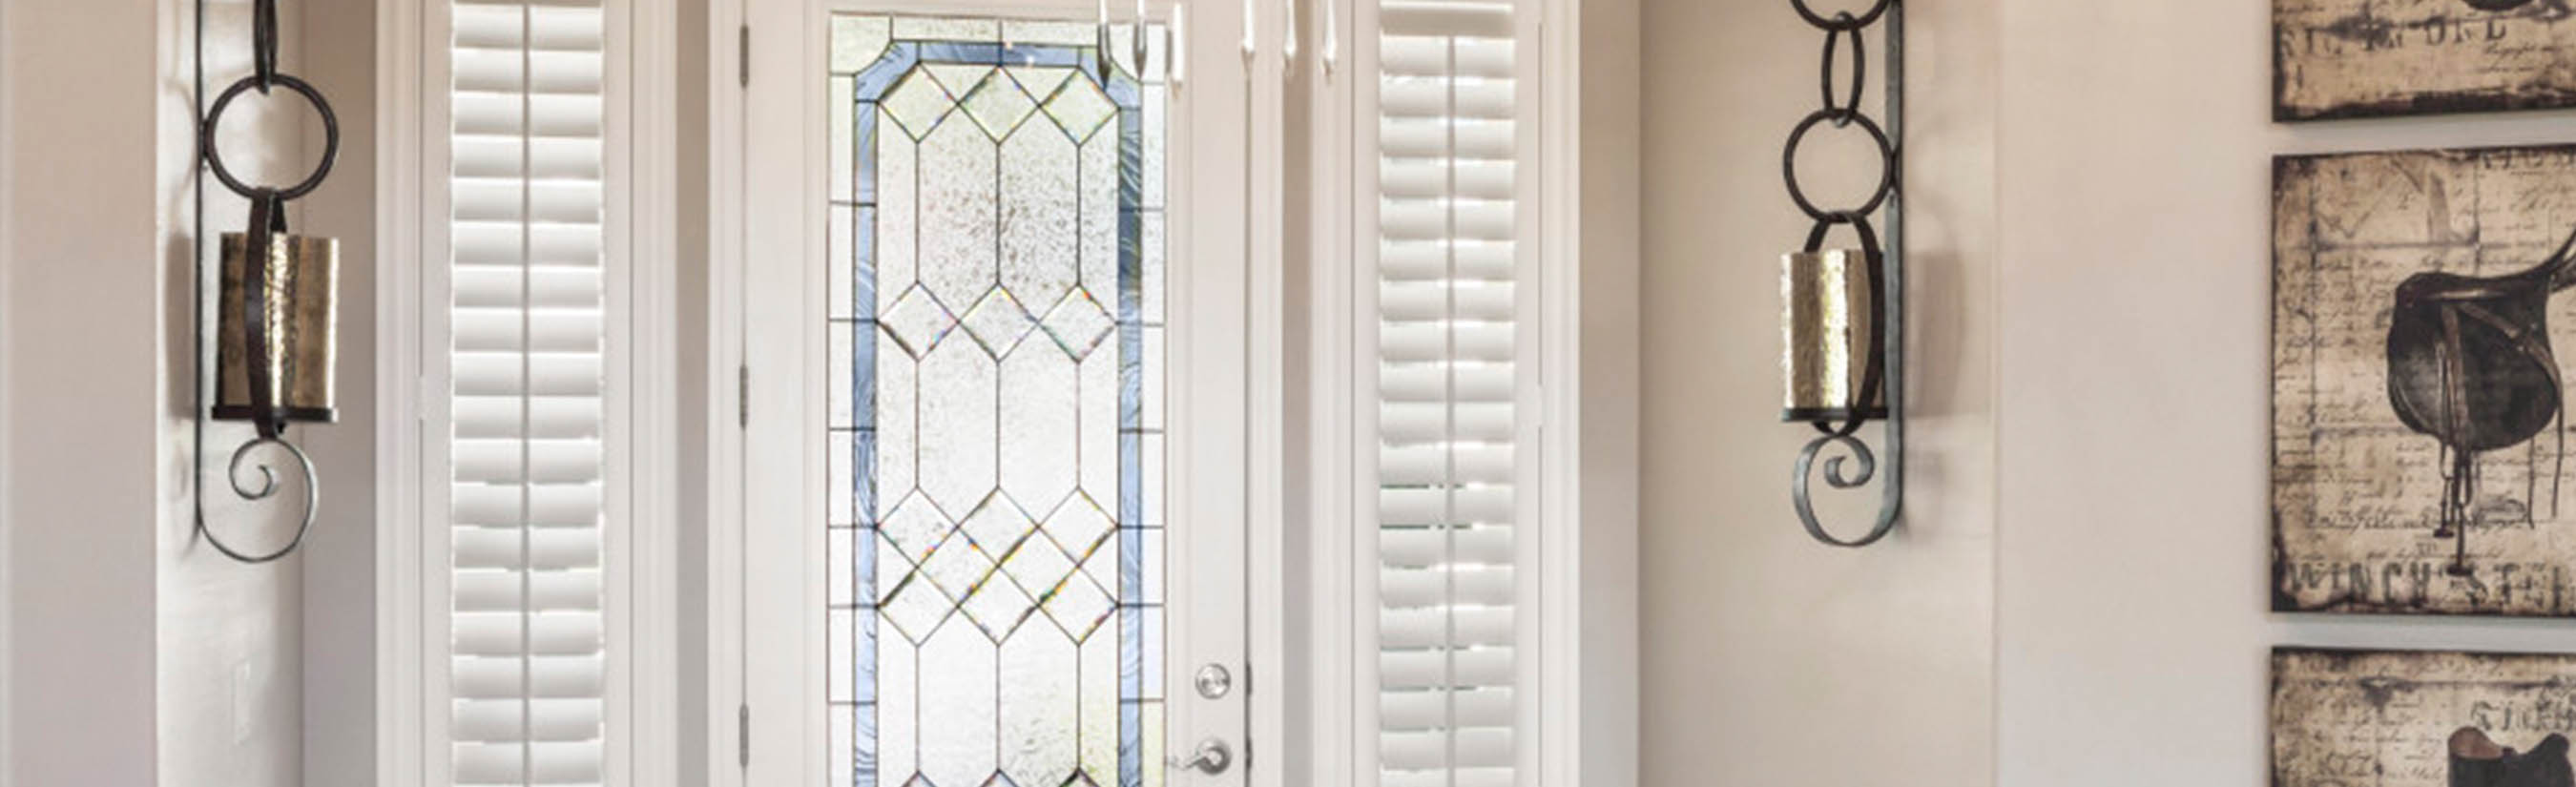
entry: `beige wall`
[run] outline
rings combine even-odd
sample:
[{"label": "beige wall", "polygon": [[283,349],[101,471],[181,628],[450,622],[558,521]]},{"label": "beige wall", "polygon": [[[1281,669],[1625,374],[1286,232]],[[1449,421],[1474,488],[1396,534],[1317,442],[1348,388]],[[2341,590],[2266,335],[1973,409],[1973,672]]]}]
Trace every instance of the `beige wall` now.
[{"label": "beige wall", "polygon": [[[343,136],[338,162],[325,186],[301,202],[304,231],[335,236],[341,243],[339,423],[302,431],[317,462],[328,468],[321,515],[300,556],[300,707],[298,715],[301,783],[318,787],[374,784],[376,739],[377,501],[374,495],[377,435],[377,289],[382,267],[376,247],[376,2],[287,0],[279,8],[299,7],[301,73],[332,100]],[[315,117],[298,108],[305,121],[301,149],[290,168],[310,167],[325,142]],[[217,212],[208,222],[223,225],[228,218]]]},{"label": "beige wall", "polygon": [[[1780,146],[1793,124],[1818,106],[1815,70],[1822,39],[1779,0],[1645,0],[1644,154],[1643,783],[1652,787],[1717,784],[1961,786],[1991,784],[1995,496],[1997,219],[1994,182],[1997,15],[1995,2],[1915,3],[1908,21],[1910,336],[1912,409],[1905,528],[1882,544],[1855,552],[1815,544],[1801,529],[1787,499],[1792,460],[1812,430],[1778,422],[1778,256],[1799,246],[1809,226],[1784,195]],[[1875,163],[1859,133],[1814,131],[1802,163],[1819,198],[1861,193]],[[1865,531],[1873,497],[1822,507],[1846,535]]]},{"label": "beige wall", "polygon": [[8,281],[0,308],[0,371],[7,495],[0,507],[8,538],[4,556],[11,644],[0,680],[9,694],[1,714],[10,760],[0,782],[17,787],[81,784],[148,785],[155,780],[154,555],[164,489],[160,336],[163,265],[155,149],[162,60],[159,0],[8,0],[0,40],[0,174],[10,217],[0,243]]},{"label": "beige wall", "polygon": [[1640,649],[1639,632],[1640,447],[1642,223],[1641,128],[1637,122],[1643,97],[1640,0],[1585,0],[1580,7],[1580,186],[1581,291],[1580,448],[1582,623],[1580,745],[1585,787],[1633,787],[1640,784]]},{"label": "beige wall", "polygon": [[[2123,4],[2013,0],[2004,14],[2004,214],[2004,395],[2002,569],[1998,583],[2000,784],[2251,785],[2263,783],[2263,705],[2268,267],[2268,17],[2266,4],[2224,0]],[[2120,30],[2117,36],[2065,36],[2076,29]]]}]

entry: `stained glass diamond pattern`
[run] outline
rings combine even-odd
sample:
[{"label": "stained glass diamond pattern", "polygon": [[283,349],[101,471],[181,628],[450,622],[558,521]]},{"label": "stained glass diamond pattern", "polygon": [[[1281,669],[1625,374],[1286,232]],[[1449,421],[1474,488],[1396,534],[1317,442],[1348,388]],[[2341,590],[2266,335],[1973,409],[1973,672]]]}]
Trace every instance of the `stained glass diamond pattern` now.
[{"label": "stained glass diamond pattern", "polygon": [[963,606],[964,613],[993,641],[998,643],[1009,637],[1036,608],[1036,601],[1014,583],[997,575],[978,586]]},{"label": "stained glass diamond pattern", "polygon": [[1074,68],[1058,66],[1009,66],[1004,68],[1029,95],[1045,98],[1050,97],[1074,74]]},{"label": "stained glass diamond pattern", "polygon": [[882,316],[881,322],[890,335],[911,355],[918,358],[934,347],[959,321],[925,289],[914,287],[898,299],[891,309]]},{"label": "stained glass diamond pattern", "polygon": [[997,140],[1010,136],[1013,130],[1037,108],[1036,102],[1023,92],[1015,82],[999,70],[995,70],[963,100],[962,105],[990,137]]},{"label": "stained glass diamond pattern", "polygon": [[1066,296],[1050,310],[1043,323],[1045,330],[1067,354],[1078,360],[1087,356],[1114,327],[1114,322],[1107,312],[1084,291],[1077,289]]},{"label": "stained glass diamond pattern", "polygon": [[[1102,544],[1093,550],[1081,565],[1081,570],[1102,588],[1115,590],[1119,593],[1124,593],[1120,580],[1120,546],[1113,541]],[[1136,603],[1140,599],[1126,599],[1131,603]]]},{"label": "stained glass diamond pattern", "polygon": [[1045,614],[1077,642],[1088,639],[1115,608],[1115,599],[1083,572],[1069,572],[1049,596],[1043,607]]},{"label": "stained glass diamond pattern", "polygon": [[968,537],[990,554],[1005,554],[1035,530],[1035,524],[1012,503],[998,494],[989,498],[960,525]]},{"label": "stained glass diamond pattern", "polygon": [[1084,495],[1075,495],[1069,499],[1050,516],[1042,527],[1049,537],[1064,547],[1071,558],[1080,559],[1104,543],[1114,527],[1112,519]]},{"label": "stained glass diamond pattern", "polygon": [[1077,566],[1073,552],[1050,537],[1027,539],[1003,561],[1001,573],[1037,599],[1036,604],[1066,637],[1077,643],[1086,639],[1114,607],[1114,600],[1096,581]]},{"label": "stained glass diamond pattern", "polygon": [[966,96],[996,70],[991,65],[948,63],[926,63],[920,67],[932,76],[953,97]]},{"label": "stained glass diamond pattern", "polygon": [[907,561],[917,564],[926,559],[937,545],[953,528],[946,518],[921,495],[910,495],[879,524],[881,531]]},{"label": "stained glass diamond pattern", "polygon": [[987,293],[966,316],[964,322],[967,329],[991,356],[998,358],[1007,354],[1035,327],[1036,321],[1022,305],[1004,289],[996,288]]},{"label": "stained glass diamond pattern", "polygon": [[953,532],[950,536],[936,547],[922,564],[919,574],[926,577],[952,598],[965,598],[994,571],[995,563],[972,543],[962,532]]},{"label": "stained glass diamond pattern", "polygon": [[882,107],[916,140],[923,138],[954,104],[949,94],[924,71],[916,70],[904,78],[882,101]]},{"label": "stained glass diamond pattern", "polygon": [[957,607],[957,603],[919,572],[914,572],[896,586],[881,603],[880,610],[885,620],[891,624],[910,642],[918,644],[926,640]]},{"label": "stained glass diamond pattern", "polygon": [[1055,586],[1075,570],[1075,565],[1062,549],[1047,539],[1031,539],[1004,561],[1003,570],[1014,581],[1042,600],[1053,595]]},{"label": "stained glass diamond pattern", "polygon": [[1046,103],[1045,110],[1070,137],[1078,143],[1088,138],[1108,118],[1115,113],[1117,107],[1088,79],[1072,80]]}]

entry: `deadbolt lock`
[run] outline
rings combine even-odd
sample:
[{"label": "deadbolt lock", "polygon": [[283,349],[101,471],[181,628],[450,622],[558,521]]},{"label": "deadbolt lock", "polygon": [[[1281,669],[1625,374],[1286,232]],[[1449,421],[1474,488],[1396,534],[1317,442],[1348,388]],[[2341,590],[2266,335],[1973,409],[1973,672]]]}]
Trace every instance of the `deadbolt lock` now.
[{"label": "deadbolt lock", "polygon": [[1224,698],[1231,690],[1234,683],[1231,674],[1222,664],[1210,663],[1200,668],[1195,676],[1194,683],[1197,691],[1203,698],[1212,700]]}]

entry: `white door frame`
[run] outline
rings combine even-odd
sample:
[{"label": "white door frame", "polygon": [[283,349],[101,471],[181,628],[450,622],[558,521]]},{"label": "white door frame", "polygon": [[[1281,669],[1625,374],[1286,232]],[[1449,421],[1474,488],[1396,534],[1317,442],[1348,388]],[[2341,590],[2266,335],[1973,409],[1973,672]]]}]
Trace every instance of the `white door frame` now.
[{"label": "white door frame", "polygon": [[[746,65],[753,81],[746,87],[729,68],[710,69],[710,364],[713,369],[749,369],[747,386],[717,375],[710,398],[722,413],[749,412],[746,425],[718,422],[710,439],[708,745],[714,784],[812,784],[821,776],[822,711],[820,582],[798,549],[823,549],[818,506],[825,479],[807,458],[820,455],[823,399],[795,380],[821,378],[820,258],[825,229],[823,168],[803,166],[823,149],[822,87],[829,29],[816,23],[851,0],[722,0],[710,4],[712,63]],[[1240,756],[1223,780],[1174,772],[1170,784],[1281,785],[1280,767],[1251,768],[1247,739],[1279,746],[1287,696],[1255,692],[1254,674],[1279,674],[1284,644],[1283,496],[1280,229],[1280,60],[1250,32],[1275,28],[1284,4],[1225,0],[1150,0],[1150,13],[1165,19],[1174,2],[1186,4],[1187,81],[1173,90],[1169,204],[1213,206],[1170,224],[1170,422],[1174,429],[1166,486],[1173,517],[1236,518],[1243,528],[1171,528],[1167,580],[1171,588],[1230,584],[1238,601],[1173,608],[1167,621],[1166,754],[1209,735],[1233,742]],[[1200,701],[1186,689],[1194,651],[1243,653],[1241,689],[1221,702]],[[785,495],[765,491],[745,472],[760,445],[794,446],[806,471]],[[787,643],[813,667],[796,676],[752,668],[743,642]],[[913,0],[868,6],[920,14],[994,14],[992,0]],[[1092,19],[1093,0],[1027,0],[1006,9]],[[750,129],[794,128],[802,150],[761,144]],[[1182,423],[1228,425],[1224,432],[1182,437]],[[1179,555],[1232,554],[1231,565],[1202,565]],[[805,740],[795,753],[764,752],[776,740]],[[790,303],[812,299],[805,310],[764,309],[753,304]],[[747,746],[749,770],[724,766]],[[796,572],[758,570],[784,561],[806,567]],[[763,598],[806,598],[805,604],[752,603]],[[1240,463],[1242,473],[1191,473]],[[1131,4],[1113,9],[1113,20],[1132,20]],[[1191,151],[1190,139],[1226,141]],[[1193,533],[1217,542],[1183,543]]]}]

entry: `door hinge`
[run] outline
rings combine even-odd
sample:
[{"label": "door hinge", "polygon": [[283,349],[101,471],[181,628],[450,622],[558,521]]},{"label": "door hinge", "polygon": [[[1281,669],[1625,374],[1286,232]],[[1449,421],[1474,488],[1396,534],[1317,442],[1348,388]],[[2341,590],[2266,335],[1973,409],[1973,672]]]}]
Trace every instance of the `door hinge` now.
[{"label": "door hinge", "polygon": [[749,50],[751,39],[750,27],[746,24],[739,27],[738,34],[738,48],[739,54],[738,75],[740,86],[748,87],[751,58]]},{"label": "door hinge", "polygon": [[[1242,666],[1242,690],[1248,707],[1255,686],[1255,671],[1253,665],[1247,660]],[[1242,766],[1248,772],[1253,766],[1255,754],[1255,739],[1247,732],[1243,740],[1242,753]]]},{"label": "door hinge", "polygon": [[738,425],[747,428],[750,409],[749,400],[750,393],[749,389],[750,379],[747,365],[738,367]]},{"label": "door hinge", "polygon": [[747,704],[739,706],[738,721],[738,764],[744,768],[748,767],[750,751],[750,743],[751,739],[749,729],[751,719]]}]

